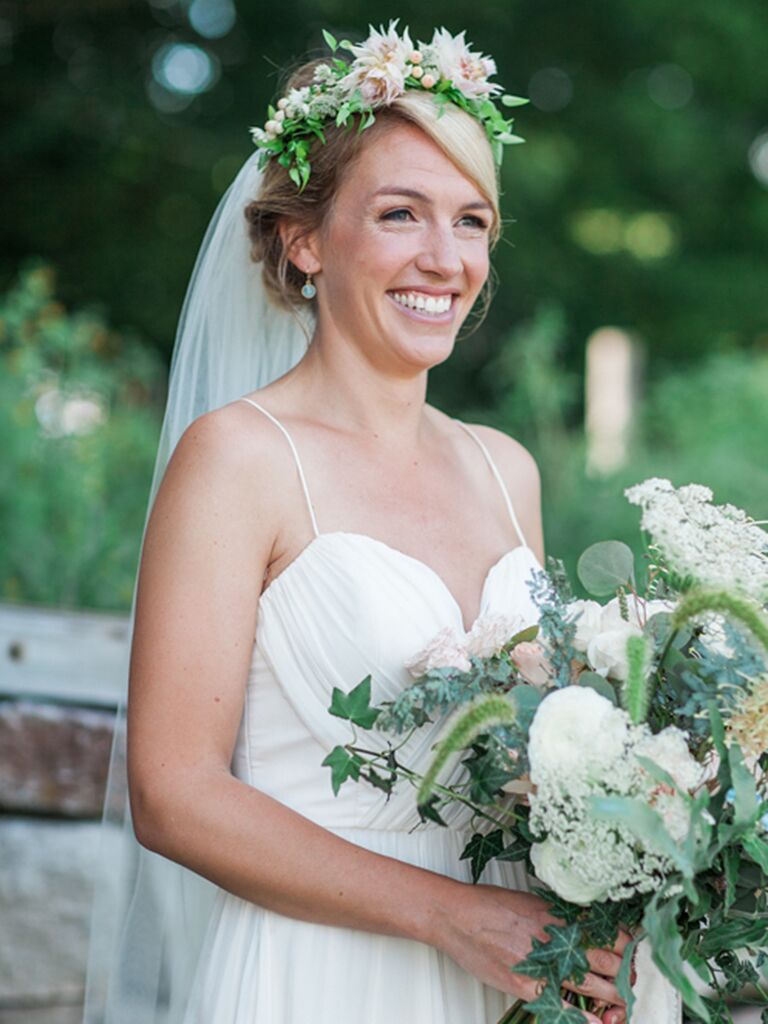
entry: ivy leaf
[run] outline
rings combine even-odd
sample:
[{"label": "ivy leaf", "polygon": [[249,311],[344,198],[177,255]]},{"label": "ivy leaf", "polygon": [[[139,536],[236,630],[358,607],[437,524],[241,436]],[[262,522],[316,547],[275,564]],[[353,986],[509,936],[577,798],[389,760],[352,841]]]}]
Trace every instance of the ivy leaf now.
[{"label": "ivy leaf", "polygon": [[500,764],[497,752],[491,749],[479,754],[474,753],[462,762],[467,768],[469,772],[471,785],[470,792],[470,799],[478,803],[491,803],[503,785],[514,777],[514,773],[510,771]]},{"label": "ivy leaf", "polygon": [[380,709],[370,707],[371,687],[371,676],[369,675],[347,694],[335,686],[332,692],[332,700],[329,710],[331,714],[350,721],[364,729],[371,729],[380,713]]},{"label": "ivy leaf", "polygon": [[321,765],[331,767],[331,781],[334,795],[338,795],[341,786],[349,777],[356,781],[360,778],[360,770],[364,763],[358,754],[352,754],[344,747],[337,745],[323,761]]},{"label": "ivy leaf", "polygon": [[421,821],[424,822],[428,820],[447,828],[447,824],[434,805],[439,799],[438,794],[432,794],[424,803],[417,805],[417,810],[419,814]]},{"label": "ivy leaf", "polygon": [[[537,999],[532,1002],[525,1004],[525,1009],[536,1015],[536,1021],[545,1021],[549,1024],[584,1024],[585,1016],[575,1007],[564,1005],[555,972],[550,971],[544,976],[547,982],[544,989]],[[517,965],[514,972],[517,973]]]},{"label": "ivy leaf", "polygon": [[505,861],[514,862],[522,860],[526,857],[530,848],[530,844],[520,837],[515,837],[512,842],[505,847],[494,859],[501,861]]},{"label": "ivy leaf", "polygon": [[492,859],[496,858],[503,850],[504,845],[502,829],[497,829],[485,835],[478,833],[474,834],[462,853],[460,859],[470,859],[473,884],[478,881],[486,864]]},{"label": "ivy leaf", "polygon": [[538,978],[542,976],[542,968],[548,966],[554,968],[558,992],[561,982],[571,979],[580,985],[590,969],[583,943],[582,928],[579,923],[562,925],[547,925],[544,930],[551,937],[548,941],[539,939],[534,937],[531,951],[525,959],[514,966],[515,973]]}]

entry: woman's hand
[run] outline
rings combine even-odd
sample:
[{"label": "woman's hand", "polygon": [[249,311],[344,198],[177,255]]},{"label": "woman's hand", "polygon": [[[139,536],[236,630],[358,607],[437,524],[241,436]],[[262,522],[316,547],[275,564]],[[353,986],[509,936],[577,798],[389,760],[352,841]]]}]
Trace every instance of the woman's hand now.
[{"label": "woman's hand", "polygon": [[[444,906],[436,922],[432,945],[444,952],[481,981],[518,999],[532,1001],[540,994],[543,984],[540,980],[514,974],[514,966],[530,954],[533,939],[548,940],[545,925],[558,923],[543,899],[534,894],[509,890],[493,885],[460,885],[450,906]],[[580,985],[566,983],[565,988],[584,995],[608,1007],[602,1017],[583,1011],[591,1024],[621,1024],[625,1019],[624,1003],[615,986],[615,979],[621,964],[621,954],[630,938],[622,932],[612,949],[589,949],[586,954],[591,969]]]}]

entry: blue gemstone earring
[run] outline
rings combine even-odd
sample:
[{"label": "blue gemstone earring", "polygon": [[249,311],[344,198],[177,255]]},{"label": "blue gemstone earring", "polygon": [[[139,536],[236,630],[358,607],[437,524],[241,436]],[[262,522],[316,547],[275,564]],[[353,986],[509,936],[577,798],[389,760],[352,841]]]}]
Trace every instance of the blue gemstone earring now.
[{"label": "blue gemstone earring", "polygon": [[315,286],[312,282],[312,275],[307,274],[305,282],[301,289],[301,294],[305,299],[310,300],[315,297],[317,290]]}]

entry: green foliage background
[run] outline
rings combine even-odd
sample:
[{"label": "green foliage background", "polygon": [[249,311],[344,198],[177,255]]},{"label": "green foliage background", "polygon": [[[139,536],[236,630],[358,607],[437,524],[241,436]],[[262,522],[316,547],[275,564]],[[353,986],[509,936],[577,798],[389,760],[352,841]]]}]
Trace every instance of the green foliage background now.
[{"label": "green foliage background", "polygon": [[[322,47],[322,28],[355,39],[373,24],[398,16],[420,38],[442,23],[494,57],[507,90],[539,99],[517,113],[516,128],[529,142],[506,153],[503,175],[505,236],[494,257],[500,283],[488,320],[430,375],[430,400],[453,414],[498,425],[530,445],[542,468],[547,549],[573,562],[586,543],[612,535],[633,541],[638,515],[621,498],[622,486],[650,474],[702,481],[761,520],[768,505],[768,308],[768,188],[749,166],[766,119],[768,22],[762,0],[702,0],[693,8],[650,0],[490,0],[482,5],[446,0],[439,8],[352,0],[288,0],[280,5],[236,0],[234,25],[216,39],[195,30],[196,14],[226,11],[229,0],[5,0],[0,6],[0,121],[4,216],[0,221],[0,446],[0,596],[13,600],[125,609],[129,604],[169,355],[183,295],[202,234],[218,199],[251,149],[247,127],[259,123],[286,67]],[[646,390],[630,463],[622,472],[598,481],[585,477],[582,428],[584,339],[606,323],[625,327],[645,339]],[[76,438],[43,438],[33,406],[52,368],[74,393],[85,385],[103,394],[110,416],[95,432]],[[212,86],[183,105],[159,85],[157,66],[163,46],[191,43],[205,51],[219,70]],[[54,306],[59,340],[53,346],[45,324],[44,306]],[[91,325],[91,341],[75,342],[84,317]]]}]

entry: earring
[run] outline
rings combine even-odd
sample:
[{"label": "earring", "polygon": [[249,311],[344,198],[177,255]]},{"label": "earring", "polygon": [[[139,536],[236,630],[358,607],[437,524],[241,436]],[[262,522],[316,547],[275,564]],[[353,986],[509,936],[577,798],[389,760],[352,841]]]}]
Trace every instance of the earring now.
[{"label": "earring", "polygon": [[305,299],[310,300],[315,297],[317,290],[312,281],[312,275],[307,273],[305,282],[301,289],[301,294]]}]

